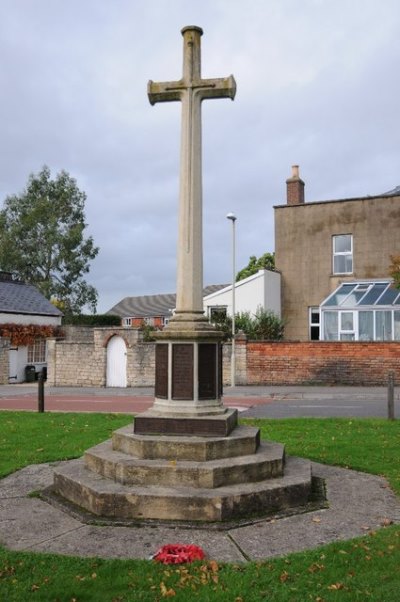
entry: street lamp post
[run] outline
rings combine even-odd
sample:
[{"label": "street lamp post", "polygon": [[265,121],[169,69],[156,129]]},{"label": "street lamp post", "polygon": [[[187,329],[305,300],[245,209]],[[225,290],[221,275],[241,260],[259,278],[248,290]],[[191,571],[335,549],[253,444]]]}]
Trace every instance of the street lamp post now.
[{"label": "street lamp post", "polygon": [[227,214],[226,218],[232,222],[232,331],[231,354],[231,386],[235,387],[235,330],[235,291],[236,269],[235,262],[236,264],[236,252],[235,245],[236,247],[235,234],[235,223],[237,218],[236,215],[231,212]]}]

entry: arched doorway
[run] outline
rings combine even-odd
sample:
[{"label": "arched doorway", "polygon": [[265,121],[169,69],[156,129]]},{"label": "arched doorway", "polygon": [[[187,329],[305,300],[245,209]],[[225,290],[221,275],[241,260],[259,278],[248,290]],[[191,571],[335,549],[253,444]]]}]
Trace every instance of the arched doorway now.
[{"label": "arched doorway", "polygon": [[107,345],[107,359],[106,382],[106,387],[127,387],[127,355],[126,344],[123,338],[119,336],[113,336],[109,341]]}]

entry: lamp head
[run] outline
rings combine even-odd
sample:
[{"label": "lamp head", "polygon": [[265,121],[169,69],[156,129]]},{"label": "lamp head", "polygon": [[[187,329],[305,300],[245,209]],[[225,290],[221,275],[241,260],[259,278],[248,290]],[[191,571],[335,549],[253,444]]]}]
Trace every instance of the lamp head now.
[{"label": "lamp head", "polygon": [[225,217],[233,222],[235,222],[237,218],[235,214],[231,212],[226,215],[227,216]]}]

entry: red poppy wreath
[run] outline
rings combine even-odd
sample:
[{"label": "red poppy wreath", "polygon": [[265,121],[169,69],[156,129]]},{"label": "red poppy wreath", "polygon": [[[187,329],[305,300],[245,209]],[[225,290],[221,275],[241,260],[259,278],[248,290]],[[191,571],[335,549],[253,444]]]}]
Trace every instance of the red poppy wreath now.
[{"label": "red poppy wreath", "polygon": [[160,563],[169,564],[178,564],[191,562],[204,559],[205,555],[203,550],[198,546],[191,544],[187,545],[181,544],[168,544],[163,546],[154,554],[152,558]]}]

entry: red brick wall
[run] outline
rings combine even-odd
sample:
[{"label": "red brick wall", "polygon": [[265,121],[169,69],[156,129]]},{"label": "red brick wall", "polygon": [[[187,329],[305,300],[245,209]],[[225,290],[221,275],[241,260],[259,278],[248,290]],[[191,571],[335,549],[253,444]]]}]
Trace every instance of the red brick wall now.
[{"label": "red brick wall", "polygon": [[388,372],[392,370],[395,374],[395,382],[400,385],[400,342],[285,342],[247,342],[247,385],[272,385],[323,384],[366,385],[386,385]]}]

